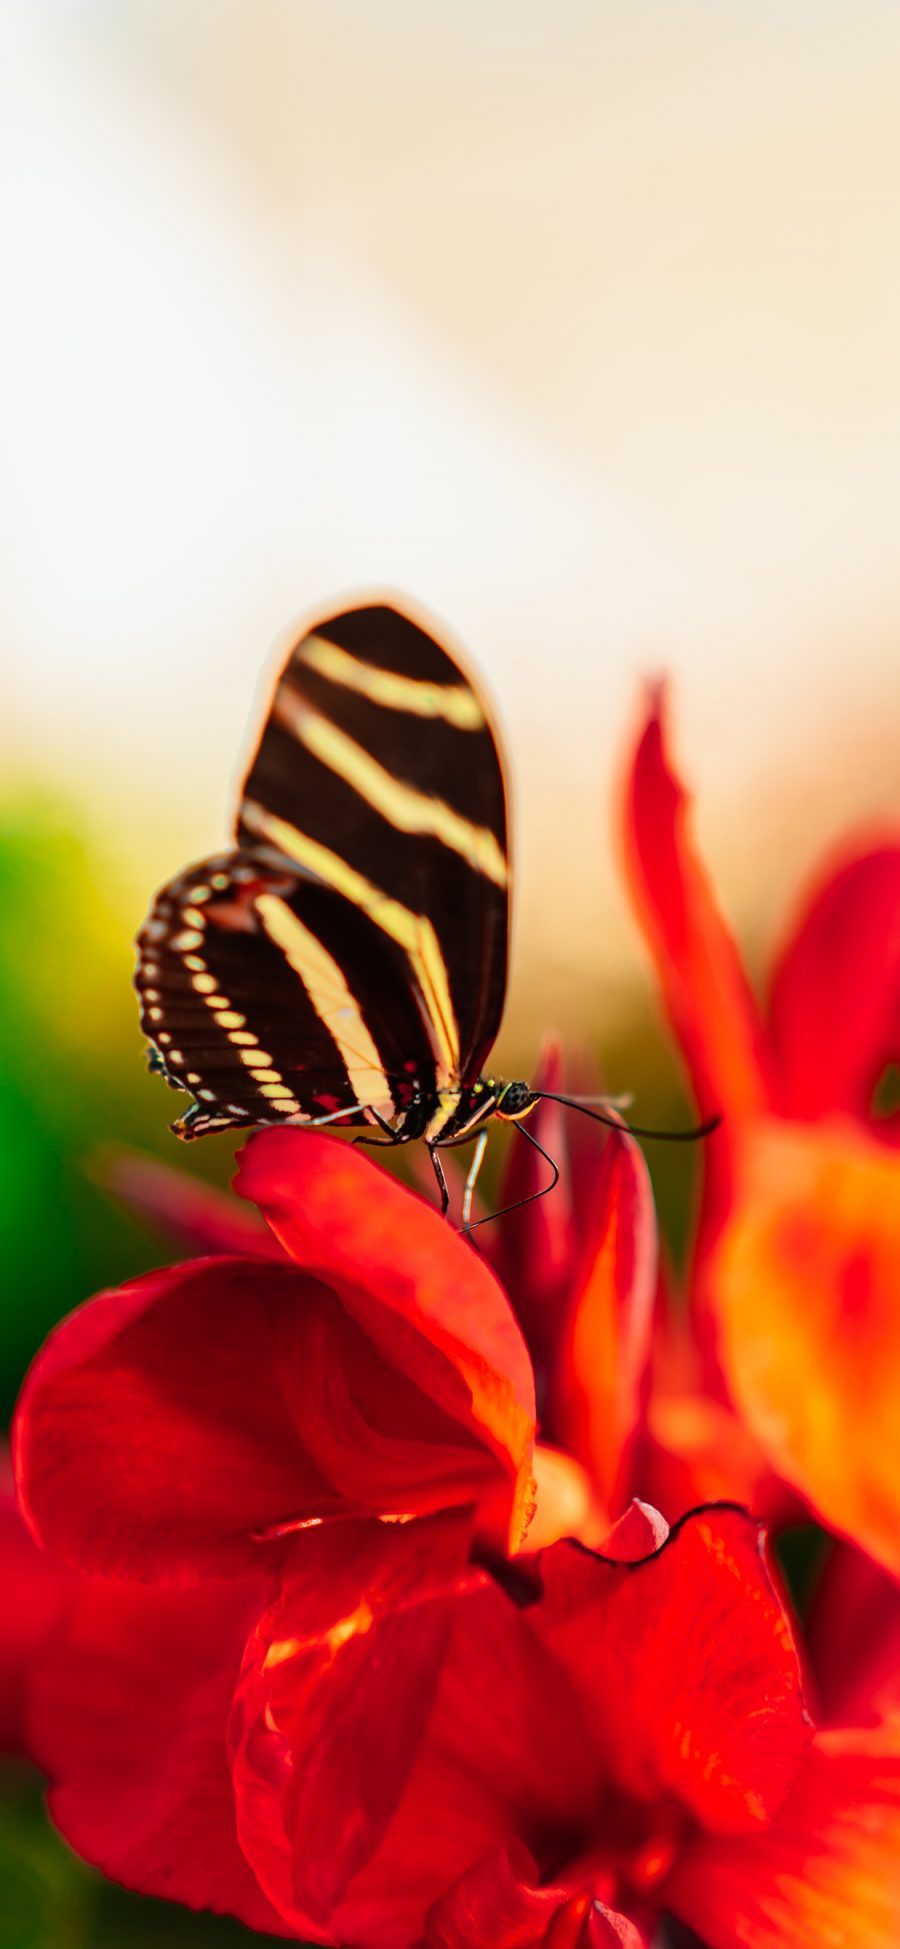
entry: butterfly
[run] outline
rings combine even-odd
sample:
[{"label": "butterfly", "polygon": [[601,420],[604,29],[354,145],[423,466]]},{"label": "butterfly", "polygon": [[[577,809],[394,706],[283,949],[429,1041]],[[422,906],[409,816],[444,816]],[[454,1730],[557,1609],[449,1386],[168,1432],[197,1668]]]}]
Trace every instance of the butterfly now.
[{"label": "butterfly", "polygon": [[370,1126],[390,1145],[423,1139],[433,1162],[444,1214],[450,1200],[439,1151],[476,1139],[462,1213],[467,1227],[489,1119],[521,1123],[540,1098],[525,1084],[484,1073],[500,1024],[506,989],[510,873],[503,769],[485,701],[434,627],[392,601],[365,601],[324,614],[299,637],[286,660],[241,792],[234,849],[188,868],[161,889],[138,936],[136,984],[153,1067],[196,1101],[172,1127],[183,1138],[263,1124]]},{"label": "butterfly", "polygon": [[[694,1140],[716,1128],[718,1117],[692,1131],[646,1131],[593,1107],[611,1099],[562,1096],[485,1073],[505,1004],[510,873],[503,771],[485,700],[434,627],[394,600],[369,600],[324,613],[299,637],[284,665],[240,796],[234,849],[189,867],[161,889],[138,936],[136,982],[152,1068],[196,1100],[171,1128],[182,1138],[266,1124],[361,1126],[379,1131],[355,1140],[396,1145],[422,1139],[431,1157],[445,1216],[450,1195],[439,1152],[475,1140],[461,1214],[467,1231],[491,1118],[519,1126],[545,1097],[638,1136]],[[522,1129],[554,1175],[521,1204],[554,1189],[559,1170],[533,1132]]]}]

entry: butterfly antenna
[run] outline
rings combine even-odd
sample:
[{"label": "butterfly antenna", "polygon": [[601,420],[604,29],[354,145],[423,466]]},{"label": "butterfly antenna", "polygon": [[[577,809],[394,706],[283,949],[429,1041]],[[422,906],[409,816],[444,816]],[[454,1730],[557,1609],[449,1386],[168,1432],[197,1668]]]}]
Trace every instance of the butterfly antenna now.
[{"label": "butterfly antenna", "polygon": [[[608,1116],[591,1106],[594,1101],[609,1101],[609,1099],[584,1099],[538,1090],[536,1094],[541,1100],[550,1100],[577,1111],[593,1120],[642,1140],[654,1140],[676,1142],[694,1142],[703,1140],[710,1136],[722,1124],[722,1115],[718,1113],[696,1126],[685,1130],[654,1130],[626,1122],[624,1118]],[[532,1142],[537,1142],[530,1133],[519,1126]]]},{"label": "butterfly antenna", "polygon": [[476,1220],[465,1229],[467,1233],[486,1223],[499,1219],[546,1195],[555,1189],[560,1177],[560,1169],[547,1151],[529,1129],[519,1122],[512,1126],[535,1148],[550,1166],[553,1175],[549,1183],[507,1206]]}]

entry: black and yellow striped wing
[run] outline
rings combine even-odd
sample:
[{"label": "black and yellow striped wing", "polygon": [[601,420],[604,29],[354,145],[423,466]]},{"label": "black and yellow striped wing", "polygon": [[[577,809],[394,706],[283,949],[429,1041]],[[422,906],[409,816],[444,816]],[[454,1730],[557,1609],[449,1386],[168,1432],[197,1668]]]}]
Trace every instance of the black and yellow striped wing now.
[{"label": "black and yellow striped wing", "polygon": [[282,673],[240,800],[236,851],[183,873],[162,890],[139,937],[138,987],[144,1028],[168,1077],[198,1099],[181,1128],[186,1135],[243,1124],[344,1113],[359,1122],[370,1106],[385,1118],[477,1078],[499,1026],[506,985],[508,863],[503,782],[496,744],[480,697],[434,634],[394,605],[379,601],[327,616],[297,642]]}]

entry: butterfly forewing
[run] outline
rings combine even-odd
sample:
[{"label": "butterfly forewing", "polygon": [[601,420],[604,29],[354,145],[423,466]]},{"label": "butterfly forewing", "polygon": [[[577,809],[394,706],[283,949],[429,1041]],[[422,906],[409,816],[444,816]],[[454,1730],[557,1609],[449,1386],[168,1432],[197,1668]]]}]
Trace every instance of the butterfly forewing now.
[{"label": "butterfly forewing", "polygon": [[180,1129],[191,1135],[227,1126],[346,1113],[346,1121],[397,1117],[411,1102],[475,1078],[499,1027],[506,977],[507,869],[503,782],[495,743],[480,700],[448,652],[400,610],[381,604],[346,611],[319,624],[297,643],[283,672],[243,790],[236,851],[192,869],[164,887],[139,938],[138,986],[144,1027],[171,1078],[199,1099]]},{"label": "butterfly forewing", "polygon": [[374,604],[331,617],[299,641],[286,664],[244,791],[238,831],[242,843],[268,843],[366,909],[406,947],[431,1023],[440,1082],[476,1077],[497,1032],[505,994],[508,866],[503,782],[496,745],[480,699],[451,656],[424,629],[392,606]]}]

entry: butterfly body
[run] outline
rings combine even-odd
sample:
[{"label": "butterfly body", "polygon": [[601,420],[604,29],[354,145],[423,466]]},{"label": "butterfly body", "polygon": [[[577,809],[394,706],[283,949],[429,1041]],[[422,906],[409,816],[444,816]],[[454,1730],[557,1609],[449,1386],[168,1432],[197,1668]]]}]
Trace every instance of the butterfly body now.
[{"label": "butterfly body", "polygon": [[430,1098],[424,1097],[414,1099],[393,1133],[397,1142],[406,1142],[418,1137],[437,1149],[467,1142],[494,1115],[504,1121],[520,1121],[537,1101],[526,1084],[517,1082],[509,1083],[490,1077],[481,1077],[472,1084],[443,1090]]},{"label": "butterfly body", "polygon": [[139,935],[136,983],[153,1066],[196,1101],[173,1127],[182,1138],[270,1123],[328,1123],[380,1132],[371,1141],[424,1141],[431,1152],[476,1138],[492,1115],[518,1122],[535,1100],[525,1084],[504,1084],[483,1071],[500,1023],[506,984],[509,873],[504,786],[497,744],[480,694],[434,630],[392,601],[364,603],[326,615],[298,638],[281,673],[239,800],[235,848],[187,869],[162,888]]}]

